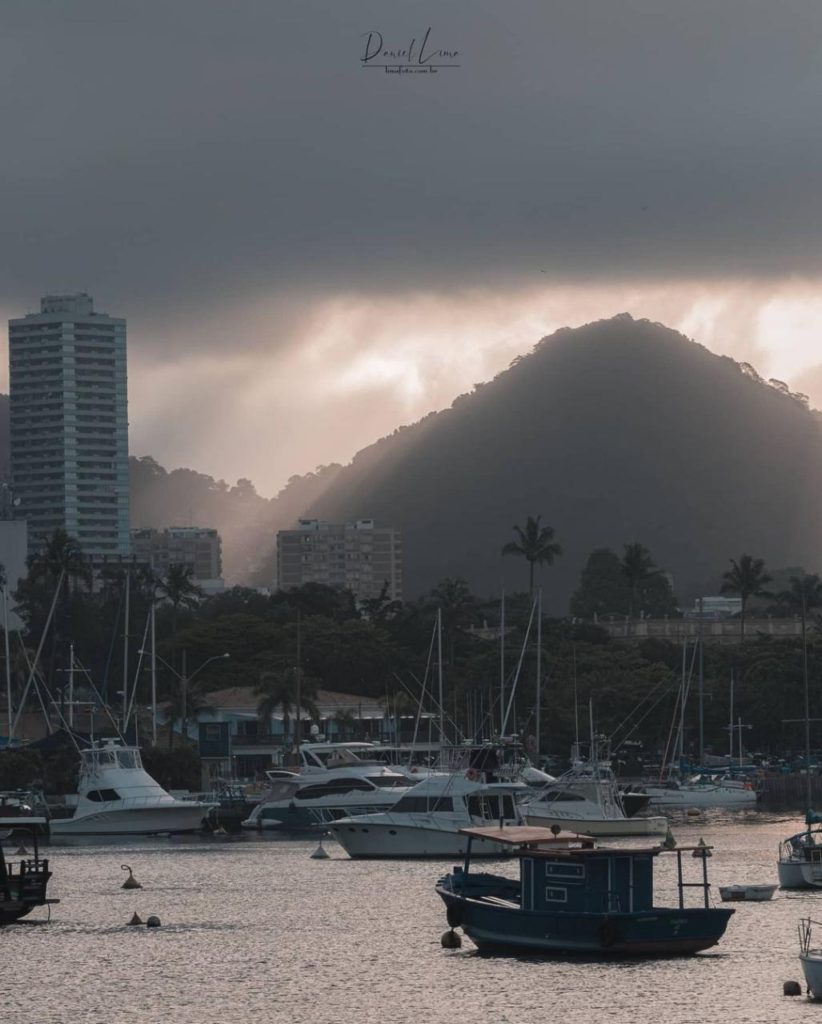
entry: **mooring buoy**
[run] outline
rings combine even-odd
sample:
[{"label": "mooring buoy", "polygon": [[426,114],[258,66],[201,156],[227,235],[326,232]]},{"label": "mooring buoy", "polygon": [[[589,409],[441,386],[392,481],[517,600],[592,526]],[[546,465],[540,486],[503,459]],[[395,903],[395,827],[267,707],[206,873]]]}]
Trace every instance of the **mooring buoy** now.
[{"label": "mooring buoy", "polygon": [[696,807],[689,807],[686,812],[688,816],[698,816],[702,813],[700,809]]},{"label": "mooring buoy", "polygon": [[799,982],[793,980],[783,982],[783,996],[801,996],[802,992],[801,986]]},{"label": "mooring buoy", "polygon": [[23,843],[22,843],[15,852],[15,856],[29,856],[29,852]]},{"label": "mooring buoy", "polygon": [[141,925],[144,923],[136,911],[135,911],[132,917],[128,922],[128,926]]},{"label": "mooring buoy", "polygon": [[669,827],[666,832],[662,845],[666,849],[671,850],[675,849],[677,844],[670,827]]},{"label": "mooring buoy", "polygon": [[151,928],[157,928],[161,927],[161,922],[158,916],[153,915],[149,916],[146,922],[146,927]]},{"label": "mooring buoy", "polygon": [[700,837],[697,847],[691,855],[695,858],[703,857],[704,858],[712,856],[712,851],[705,842],[703,837]]},{"label": "mooring buoy", "polygon": [[129,876],[120,888],[129,890],[134,889],[141,889],[142,885],[134,878],[132,870],[129,865],[123,864],[121,866],[121,870],[128,871]]},{"label": "mooring buoy", "polygon": [[441,944],[443,948],[450,949],[457,949],[461,948],[462,942],[460,935],[453,929],[450,929],[441,936]]},{"label": "mooring buoy", "polygon": [[322,836],[319,841],[319,845],[311,855],[311,859],[328,859],[330,855],[328,853],[323,846],[323,841]]}]

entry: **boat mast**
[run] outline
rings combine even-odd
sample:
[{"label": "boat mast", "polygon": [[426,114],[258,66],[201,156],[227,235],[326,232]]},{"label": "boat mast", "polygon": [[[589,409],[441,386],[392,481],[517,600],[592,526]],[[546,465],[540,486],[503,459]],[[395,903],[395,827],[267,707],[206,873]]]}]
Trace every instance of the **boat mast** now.
[{"label": "boat mast", "polygon": [[68,675],[69,709],[69,715],[68,722],[70,729],[73,729],[74,721],[74,645],[72,641],[70,645],[70,653]]},{"label": "boat mast", "polygon": [[704,669],[703,646],[703,598],[699,597],[699,606],[698,634],[697,641],[699,649],[698,703],[699,723],[699,765],[701,769],[704,763]]},{"label": "boat mast", "polygon": [[127,568],[125,586],[125,602],[123,636],[123,698],[122,715],[124,738],[127,731],[129,681],[128,674],[128,638],[130,611],[130,572]]},{"label": "boat mast", "polygon": [[296,658],[296,710],[295,733],[296,765],[298,771],[300,768],[300,735],[301,717],[300,713],[301,707],[301,616],[299,608],[297,611],[297,632],[296,641],[297,645]]},{"label": "boat mast", "polygon": [[732,667],[730,682],[730,701],[729,728],[730,743],[729,754],[729,770],[732,771],[733,753],[733,742],[734,722],[733,718],[734,702],[734,673]]},{"label": "boat mast", "polygon": [[536,667],[536,690],[535,713],[536,718],[535,737],[535,754],[538,766],[540,752],[541,730],[541,682],[542,678],[541,667],[542,641],[541,587],[538,591],[537,630]]},{"label": "boat mast", "polygon": [[502,739],[504,710],[505,706],[505,649],[504,645],[505,629],[505,592],[502,588],[501,595],[500,628],[500,713],[500,737]]},{"label": "boat mast", "polygon": [[156,636],[155,597],[153,593],[150,611],[151,647],[151,661],[150,665],[151,677],[151,697],[152,719],[152,744],[155,748],[157,744],[157,697],[156,674]]},{"label": "boat mast", "polygon": [[444,706],[443,683],[442,660],[442,610],[440,607],[437,612],[437,642],[438,664],[438,683],[439,717],[440,753],[440,764],[444,763],[443,760],[445,741],[444,724]]},{"label": "boat mast", "polygon": [[12,701],[12,690],[10,657],[8,619],[8,604],[7,595],[8,589],[5,585],[2,590],[4,627],[5,665],[7,704],[8,730],[7,745],[12,746],[14,727]]},{"label": "boat mast", "polygon": [[803,653],[803,677],[804,689],[805,723],[806,771],[806,794],[807,810],[810,811],[812,798],[812,788],[810,762],[810,728],[808,667],[806,633],[806,593],[803,579],[802,594],[802,631]]}]

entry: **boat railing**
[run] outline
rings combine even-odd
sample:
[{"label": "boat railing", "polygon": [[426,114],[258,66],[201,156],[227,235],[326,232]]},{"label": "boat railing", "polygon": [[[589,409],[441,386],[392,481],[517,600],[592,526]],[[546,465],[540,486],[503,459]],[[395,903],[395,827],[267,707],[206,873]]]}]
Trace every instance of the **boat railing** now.
[{"label": "boat railing", "polygon": [[813,938],[814,928],[822,929],[822,923],[809,918],[802,918],[798,925],[801,953],[807,955],[814,950],[811,944]]}]

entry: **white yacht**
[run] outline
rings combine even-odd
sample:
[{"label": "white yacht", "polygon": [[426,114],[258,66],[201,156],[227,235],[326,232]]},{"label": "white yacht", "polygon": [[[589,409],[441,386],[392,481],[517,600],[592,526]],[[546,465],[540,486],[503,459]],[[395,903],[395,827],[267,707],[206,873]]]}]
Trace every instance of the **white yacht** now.
[{"label": "white yacht", "polygon": [[[391,809],[380,813],[346,817],[331,824],[329,830],[352,858],[452,857],[464,855],[468,838],[459,829],[493,824],[522,825],[524,821],[517,805],[517,797],[527,793],[527,787],[517,782],[483,782],[475,770],[463,774],[431,777],[422,781],[398,800]],[[515,851],[490,839],[474,839],[472,856],[505,856]]]},{"label": "white yacht", "polygon": [[806,829],[791,836],[780,843],[777,866],[779,884],[782,889],[803,889],[822,888],[822,828],[818,827],[822,821],[822,817],[815,812],[809,811],[806,816]]},{"label": "white yacht", "polygon": [[564,830],[601,837],[665,835],[669,824],[664,816],[627,816],[615,777],[608,760],[596,760],[589,762],[577,760],[569,771],[559,778],[554,785],[544,788],[522,808],[528,825],[544,827],[556,826]]},{"label": "white yacht", "polygon": [[51,836],[92,835],[146,835],[164,833],[192,832],[200,829],[211,804],[175,799],[143,769],[139,748],[126,746],[115,740],[104,740],[81,752],[81,765],[78,786],[78,803],[71,818],[54,818],[49,821]]},{"label": "white yacht", "polygon": [[241,825],[247,829],[293,831],[314,830],[347,815],[367,813],[389,807],[396,802],[398,796],[410,790],[411,786],[406,776],[386,768],[369,766],[351,766],[304,774],[275,769],[267,773],[271,782],[270,789]]},{"label": "white yacht", "polygon": [[726,776],[716,777],[700,773],[681,782],[672,780],[664,783],[642,785],[642,789],[650,798],[650,806],[656,807],[686,810],[690,808],[719,808],[756,809],[758,794],[753,784],[748,780]]}]

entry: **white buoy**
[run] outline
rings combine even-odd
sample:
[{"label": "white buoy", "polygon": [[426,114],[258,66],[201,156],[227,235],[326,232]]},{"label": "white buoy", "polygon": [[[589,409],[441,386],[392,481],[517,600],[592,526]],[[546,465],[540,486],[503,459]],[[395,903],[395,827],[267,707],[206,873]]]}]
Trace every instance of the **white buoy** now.
[{"label": "white buoy", "polygon": [[323,841],[322,836],[319,841],[319,844],[315,851],[311,855],[311,859],[328,859],[330,854],[326,851],[323,846]]}]

